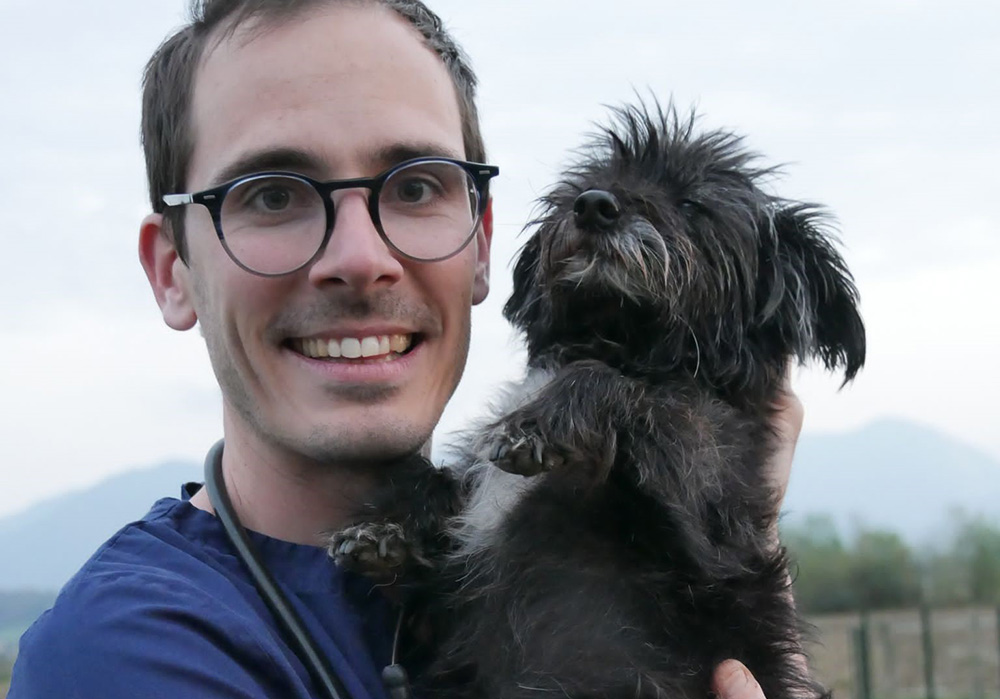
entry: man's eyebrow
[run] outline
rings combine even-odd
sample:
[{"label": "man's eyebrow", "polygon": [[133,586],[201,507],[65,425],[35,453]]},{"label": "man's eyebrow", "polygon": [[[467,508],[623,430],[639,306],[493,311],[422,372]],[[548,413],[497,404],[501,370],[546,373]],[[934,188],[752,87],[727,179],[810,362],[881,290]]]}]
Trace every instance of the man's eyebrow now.
[{"label": "man's eyebrow", "polygon": [[446,146],[429,142],[407,142],[392,144],[372,150],[367,155],[368,161],[380,167],[387,168],[408,160],[424,157],[440,157],[463,160],[463,155]]},{"label": "man's eyebrow", "polygon": [[[276,148],[248,152],[224,168],[214,177],[212,186],[217,186],[244,176],[266,171],[289,171],[313,177],[322,178],[327,167],[323,162],[309,152],[295,148]],[[462,155],[445,146],[432,143],[407,142],[392,144],[374,149],[365,154],[365,161],[380,169],[389,168],[402,162],[416,158],[427,157],[442,157],[462,160]]]},{"label": "man's eyebrow", "polygon": [[278,148],[250,152],[243,155],[220,171],[214,178],[215,186],[225,183],[243,176],[265,171],[290,171],[305,175],[318,175],[322,170],[322,164],[316,157],[305,151],[293,148]]}]

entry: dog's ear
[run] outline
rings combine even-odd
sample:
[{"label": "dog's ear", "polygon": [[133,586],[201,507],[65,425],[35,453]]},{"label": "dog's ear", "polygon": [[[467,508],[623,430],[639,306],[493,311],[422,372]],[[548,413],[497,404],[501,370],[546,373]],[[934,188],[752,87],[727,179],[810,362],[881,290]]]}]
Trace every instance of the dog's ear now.
[{"label": "dog's ear", "polygon": [[762,235],[757,319],[766,334],[800,360],[817,356],[829,370],[841,369],[847,384],[864,365],[866,350],[865,328],[858,308],[859,298],[853,279],[842,258],[833,246],[825,215],[817,207],[801,204],[780,207],[771,219],[769,235]]},{"label": "dog's ear", "polygon": [[544,312],[543,302],[539,288],[539,270],[541,248],[539,236],[536,232],[525,244],[519,252],[513,271],[513,290],[503,309],[503,315],[512,325],[531,336],[530,330],[539,320]]}]

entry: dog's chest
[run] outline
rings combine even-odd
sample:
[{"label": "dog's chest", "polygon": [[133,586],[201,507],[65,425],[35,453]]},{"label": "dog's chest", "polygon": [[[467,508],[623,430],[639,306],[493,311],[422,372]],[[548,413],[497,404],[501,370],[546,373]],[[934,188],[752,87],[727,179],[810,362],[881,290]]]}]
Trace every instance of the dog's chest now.
[{"label": "dog's chest", "polygon": [[[527,477],[505,472],[493,464],[488,427],[474,431],[479,436],[470,452],[471,456],[465,475],[471,485],[468,500],[463,512],[454,522],[456,536],[461,554],[466,555],[490,547],[507,516],[521,500],[540,480],[539,476]],[[555,373],[548,369],[530,368],[521,382],[513,382],[507,386],[495,404],[488,424],[534,399],[551,381]]]}]

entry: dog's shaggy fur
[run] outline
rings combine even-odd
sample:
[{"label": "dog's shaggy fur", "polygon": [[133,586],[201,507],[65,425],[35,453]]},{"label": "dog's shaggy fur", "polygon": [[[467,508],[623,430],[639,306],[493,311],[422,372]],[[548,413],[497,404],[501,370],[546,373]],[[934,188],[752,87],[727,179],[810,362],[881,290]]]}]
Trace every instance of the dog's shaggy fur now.
[{"label": "dog's shaggy fur", "polygon": [[777,501],[764,472],[775,445],[773,406],[790,360],[816,357],[851,380],[864,362],[865,336],[853,281],[834,247],[821,209],[771,196],[763,187],[772,171],[757,168],[738,137],[722,132],[696,133],[694,119],[680,119],[672,109],[623,108],[543,202],[542,216],[514,266],[514,290],[504,314],[527,338],[529,370],[525,385],[512,392],[496,420],[474,436],[456,480],[415,460],[399,469],[362,524],[334,537],[332,552],[343,565],[396,576],[413,591],[434,635],[429,669],[421,676],[431,696],[496,699],[544,696],[705,699],[713,670],[722,659],[736,658],[748,665],[769,699],[819,696],[824,692],[807,677],[784,553],[775,540]]}]

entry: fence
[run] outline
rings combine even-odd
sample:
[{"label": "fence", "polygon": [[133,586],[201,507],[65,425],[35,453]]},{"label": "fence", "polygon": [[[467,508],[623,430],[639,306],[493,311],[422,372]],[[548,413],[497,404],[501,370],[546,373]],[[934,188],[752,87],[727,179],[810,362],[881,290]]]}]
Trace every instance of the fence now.
[{"label": "fence", "polygon": [[834,691],[835,699],[995,699],[1000,697],[1000,608],[975,607],[962,609],[934,610],[926,609],[835,615],[810,618],[817,631],[818,644],[811,651],[811,663],[817,678]]}]

